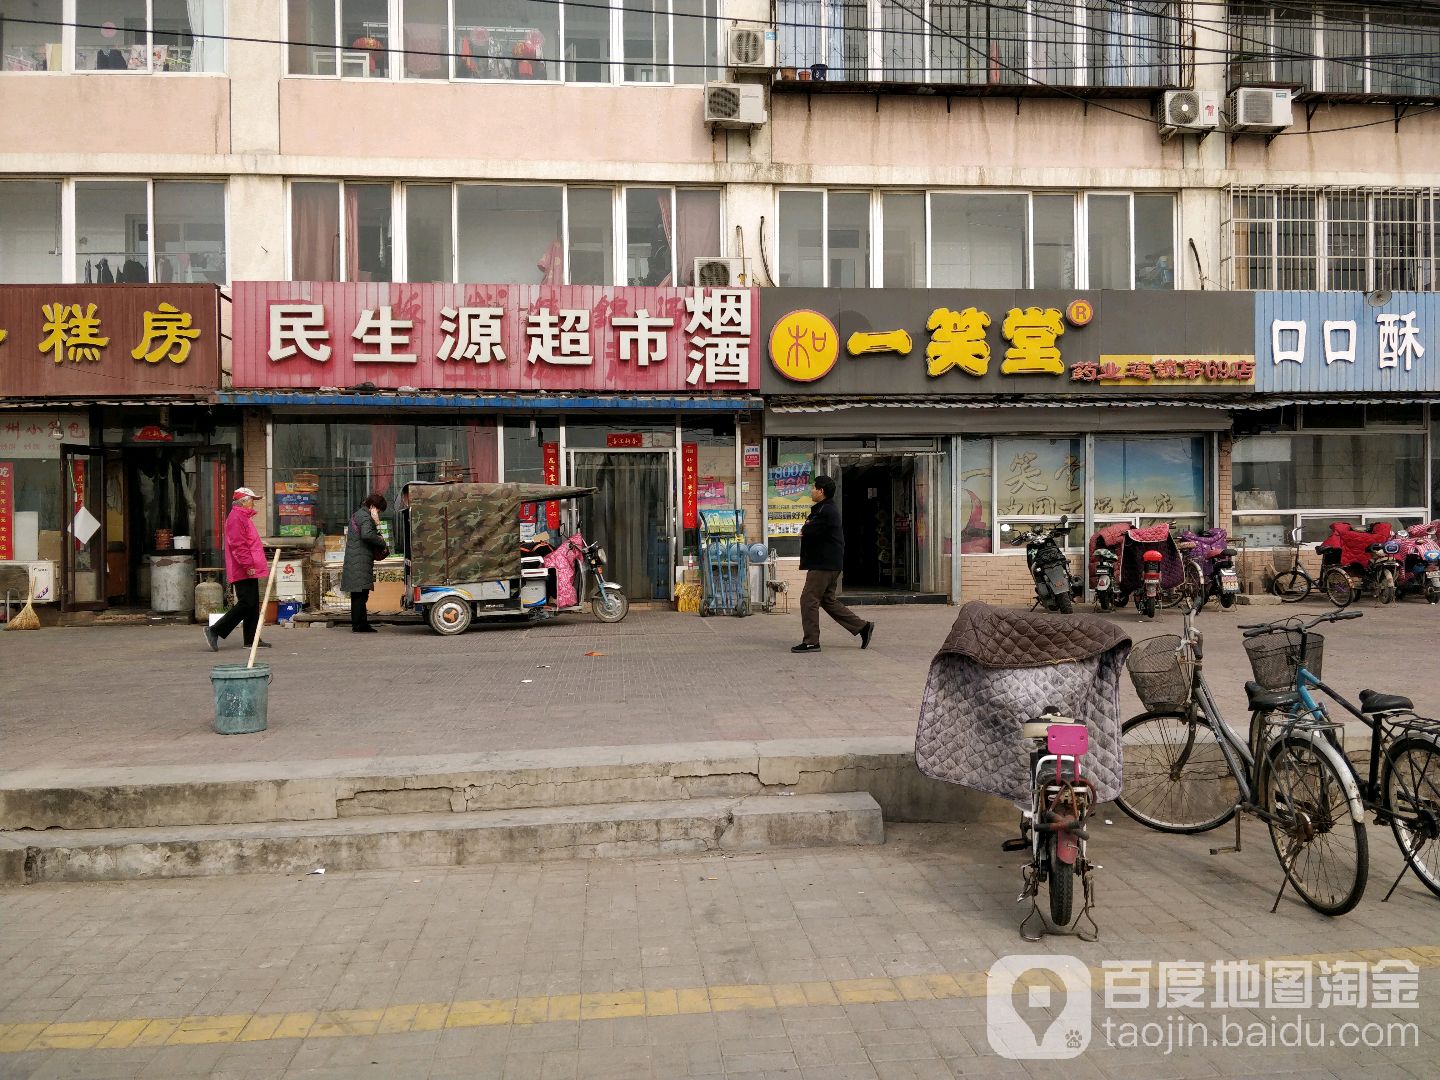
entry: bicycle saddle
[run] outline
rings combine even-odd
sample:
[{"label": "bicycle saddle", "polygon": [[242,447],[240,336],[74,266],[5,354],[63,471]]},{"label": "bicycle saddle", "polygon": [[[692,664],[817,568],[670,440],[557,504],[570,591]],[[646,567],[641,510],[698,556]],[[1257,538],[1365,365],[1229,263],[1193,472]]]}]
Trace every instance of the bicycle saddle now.
[{"label": "bicycle saddle", "polygon": [[1249,708],[1251,712],[1284,709],[1300,702],[1299,694],[1294,690],[1273,691],[1267,689],[1256,682],[1250,681],[1245,684]]},{"label": "bicycle saddle", "polygon": [[1411,699],[1398,695],[1387,694],[1367,689],[1360,692],[1361,712],[1367,714],[1413,710],[1413,704]]}]

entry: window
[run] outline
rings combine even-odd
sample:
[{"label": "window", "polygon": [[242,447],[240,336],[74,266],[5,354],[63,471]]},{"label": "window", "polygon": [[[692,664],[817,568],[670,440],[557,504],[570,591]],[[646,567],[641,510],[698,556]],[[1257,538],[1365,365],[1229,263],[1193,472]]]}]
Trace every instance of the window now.
[{"label": "window", "polygon": [[73,0],[76,71],[224,72],[223,0]]},{"label": "window", "polygon": [[779,195],[779,286],[825,286],[824,219],[825,193],[820,191],[790,191],[782,190]]},{"label": "window", "polygon": [[1434,99],[1440,96],[1440,13],[1419,11],[1396,4],[1368,3],[1309,5],[1250,2],[1230,5],[1230,33],[1234,57],[1229,74],[1232,85],[1291,85],[1305,91],[1331,95],[1359,94]]},{"label": "window", "polygon": [[492,281],[522,284],[556,284],[564,282],[563,251],[563,187],[517,187],[482,185],[459,185],[457,231],[461,281]]},{"label": "window", "polygon": [[1440,289],[1440,188],[1327,190],[1295,188],[1234,188],[1226,204],[1231,218],[1223,231],[1227,246],[1225,255],[1232,287],[1242,289],[1368,291],[1376,289],[1422,291]]},{"label": "window", "polygon": [[62,184],[58,181],[0,182],[0,283],[55,283],[62,280],[61,207]]},{"label": "window", "polygon": [[1032,199],[1034,231],[1034,288],[1067,288],[1075,285],[1075,239],[1076,199],[1071,195],[1035,195]]},{"label": "window", "polygon": [[226,280],[224,184],[212,182],[87,181],[74,184],[75,236],[75,281],[84,283],[203,282],[221,283]]},{"label": "window", "polygon": [[0,36],[0,71],[13,72],[59,71],[65,67],[62,40],[62,23],[64,19],[62,0],[0,0],[0,24],[4,29]]},{"label": "window", "polygon": [[1084,503],[1085,463],[1084,439],[1078,436],[1055,438],[1004,438],[996,440],[996,505],[1001,520],[1024,521],[1083,512]]},{"label": "window", "polygon": [[[697,446],[696,502],[698,510],[736,508],[740,506],[736,470],[736,438],[733,421],[728,419],[697,427],[693,421],[687,421],[682,431],[682,444]],[[684,530],[681,556],[699,556],[699,528]]]},{"label": "window", "polygon": [[882,279],[886,286],[894,288],[920,288],[926,286],[926,224],[925,197],[923,193],[905,194],[887,194],[882,197],[882,212],[883,226]]},{"label": "window", "polygon": [[[1203,518],[1206,511],[1206,439],[1202,436],[1176,437],[1096,437],[1094,444],[1094,516],[1124,520],[1139,518],[1142,524],[1149,524],[1148,519],[1169,521],[1188,517]],[[1185,524],[1193,526],[1202,522],[1192,521]]]},{"label": "window", "polygon": [[932,247],[931,252],[931,287],[1024,288],[1028,280],[1028,195],[937,193],[931,195]]},{"label": "window", "polygon": [[770,546],[779,556],[798,556],[800,548],[800,531],[810,511],[812,482],[816,472],[816,444],[814,439],[791,439],[769,438],[766,442],[766,512]]},{"label": "window", "polygon": [[1087,195],[1087,217],[1089,228],[1089,280],[1091,288],[1108,289],[1126,289],[1130,287],[1130,199],[1127,195]]},{"label": "window", "polygon": [[[569,283],[574,284],[603,285],[611,283],[614,253],[614,191],[609,188],[571,188],[568,192],[569,220]],[[637,191],[637,201],[645,201],[657,223],[655,231],[641,225],[636,231],[649,243],[655,240],[658,229],[659,207],[655,200],[641,200]],[[656,251],[656,266],[662,261]]]},{"label": "window", "polygon": [[1150,0],[1007,0],[983,4],[957,0],[934,0],[924,5],[894,0],[779,0],[777,8],[780,65],[802,69],[825,63],[829,80],[902,82],[961,85],[1036,85],[1152,88],[1179,85],[1180,4]]},{"label": "window", "polygon": [[454,276],[452,232],[452,188],[448,185],[428,185],[412,184],[406,186],[406,230],[407,268],[405,279],[412,282],[450,282]]},{"label": "window", "polygon": [[[591,0],[288,0],[290,74],[371,78],[446,79],[599,83],[700,83],[716,74],[718,63],[718,0],[642,0],[622,3]],[[621,52],[614,56],[612,42],[619,40]]]},{"label": "window", "polygon": [[325,182],[292,183],[291,244],[292,280],[392,281],[392,188],[390,184]]},{"label": "window", "polygon": [[962,554],[991,552],[993,548],[994,506],[994,474],[993,463],[994,446],[992,438],[967,436],[961,439],[961,469],[959,486],[960,516],[962,520],[960,550]]}]

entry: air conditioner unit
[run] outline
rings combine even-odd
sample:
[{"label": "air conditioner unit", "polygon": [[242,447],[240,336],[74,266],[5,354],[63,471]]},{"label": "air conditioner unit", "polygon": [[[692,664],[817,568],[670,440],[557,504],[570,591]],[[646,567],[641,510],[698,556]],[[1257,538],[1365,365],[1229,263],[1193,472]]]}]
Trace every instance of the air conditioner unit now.
[{"label": "air conditioner unit", "polygon": [[735,287],[744,284],[747,278],[744,259],[717,257],[694,258],[693,269],[693,282],[696,287]]},{"label": "air conditioner unit", "polygon": [[1229,126],[1232,131],[1241,132],[1248,131],[1271,132],[1290,127],[1293,122],[1292,92],[1287,89],[1263,88],[1242,88],[1234,91],[1230,96]]},{"label": "air conditioner unit", "polygon": [[765,98],[765,86],[759,83],[747,84],[727,82],[711,82],[705,84],[704,119],[707,124],[727,128],[749,128],[765,124],[768,119]]},{"label": "air conditioner unit", "polygon": [[1218,126],[1220,118],[1220,96],[1218,92],[1190,90],[1170,90],[1163,95],[1161,128],[1195,132],[1215,130]]},{"label": "air conditioner unit", "polygon": [[744,72],[765,72],[773,70],[775,66],[776,38],[775,31],[761,24],[736,24],[729,30],[727,55],[729,67],[734,70]]}]

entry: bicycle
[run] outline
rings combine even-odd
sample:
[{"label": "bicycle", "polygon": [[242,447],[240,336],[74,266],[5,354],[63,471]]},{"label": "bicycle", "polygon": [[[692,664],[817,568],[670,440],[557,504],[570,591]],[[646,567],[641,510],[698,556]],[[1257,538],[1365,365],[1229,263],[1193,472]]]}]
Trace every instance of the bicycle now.
[{"label": "bicycle", "polygon": [[[1004,851],[1031,850],[1031,859],[1023,869],[1024,885],[1019,900],[1031,899],[1032,909],[1020,925],[1021,934],[1027,941],[1039,941],[1046,933],[1071,933],[1089,942],[1098,939],[1098,927],[1091,913],[1093,894],[1091,871],[1097,869],[1088,860],[1086,850],[1088,835],[1085,824],[1096,801],[1093,784],[1081,774],[1079,760],[1089,749],[1088,730],[1084,723],[1059,714],[1057,707],[1050,706],[1037,718],[1023,724],[1022,739],[1030,753],[1031,806],[1022,812],[1021,837],[1001,844]],[[1047,885],[1049,920],[1040,912],[1038,897],[1041,882]],[[1081,881],[1083,905],[1078,916],[1073,915],[1075,878]],[[1038,916],[1041,926],[1039,933],[1031,934],[1026,927]],[[1088,920],[1090,931],[1080,928]],[[1065,930],[1074,920],[1074,930]]]},{"label": "bicycle", "polygon": [[[1353,772],[1327,735],[1335,725],[1276,712],[1289,700],[1256,682],[1245,684],[1252,717],[1247,740],[1243,740],[1227,725],[1203,675],[1203,638],[1195,628],[1193,611],[1185,610],[1183,635],[1163,635],[1136,644],[1126,664],[1147,711],[1126,721],[1120,730],[1126,783],[1117,801],[1123,812],[1141,824],[1165,833],[1203,833],[1236,819],[1235,845],[1210,849],[1212,854],[1241,850],[1239,812],[1264,820],[1285,876],[1270,911],[1276,911],[1288,882],[1314,910],[1334,917],[1352,910],[1362,897],[1368,876],[1368,842],[1360,796]],[[1321,618],[1344,619],[1358,614],[1337,612]]]},{"label": "bicycle", "polygon": [[1258,679],[1284,700],[1279,709],[1302,724],[1317,720],[1333,733],[1325,707],[1311,693],[1317,689],[1367,727],[1370,733],[1368,771],[1362,777],[1339,739],[1333,740],[1356,782],[1364,809],[1376,815],[1376,825],[1389,825],[1407,864],[1386,895],[1387,901],[1410,869],[1433,894],[1440,896],[1440,722],[1416,715],[1411,699],[1366,689],[1360,692],[1358,707],[1320,679],[1323,637],[1310,631],[1321,622],[1360,617],[1360,612],[1330,614],[1306,623],[1294,618],[1273,623],[1244,626],[1246,646]]},{"label": "bicycle", "polygon": [[[1343,575],[1344,571],[1333,565],[1323,567],[1319,579],[1310,574],[1301,560],[1302,528],[1294,528],[1289,535],[1289,545],[1292,550],[1292,566],[1287,570],[1277,573],[1271,584],[1271,593],[1286,603],[1296,603],[1305,600],[1314,589],[1320,589],[1328,598],[1331,594],[1329,588],[1323,584],[1328,576],[1337,571]],[[1348,576],[1345,583],[1348,589]]]}]

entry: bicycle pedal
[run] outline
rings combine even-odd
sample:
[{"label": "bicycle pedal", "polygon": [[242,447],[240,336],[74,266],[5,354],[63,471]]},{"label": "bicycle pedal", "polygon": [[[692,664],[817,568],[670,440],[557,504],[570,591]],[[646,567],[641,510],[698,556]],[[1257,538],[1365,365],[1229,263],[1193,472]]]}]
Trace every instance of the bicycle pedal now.
[{"label": "bicycle pedal", "polygon": [[1011,852],[1024,850],[1030,847],[1030,841],[1023,837],[1008,839],[1002,842],[1002,851]]}]

